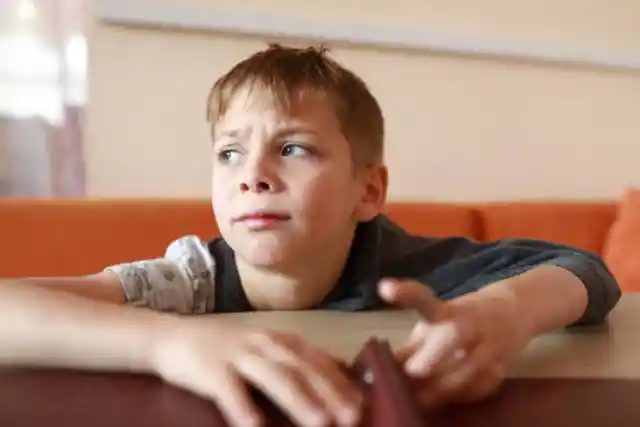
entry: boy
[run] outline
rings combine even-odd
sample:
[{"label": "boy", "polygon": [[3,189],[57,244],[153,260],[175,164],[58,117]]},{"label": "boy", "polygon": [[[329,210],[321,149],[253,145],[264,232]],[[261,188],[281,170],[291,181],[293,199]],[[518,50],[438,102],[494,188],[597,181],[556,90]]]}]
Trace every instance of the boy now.
[{"label": "boy", "polygon": [[246,382],[260,388],[300,425],[356,424],[361,396],[342,373],[340,362],[293,335],[279,332],[243,330],[214,317],[176,315],[265,310],[323,309],[357,311],[393,306],[418,310],[424,317],[396,355],[416,384],[416,392],[426,406],[482,398],[495,390],[503,378],[505,366],[539,333],[569,325],[601,322],[618,301],[621,291],[600,258],[575,248],[522,239],[480,243],[463,238],[427,238],[411,236],[379,214],[387,193],[387,172],[383,160],[384,121],[378,103],[359,78],[329,58],[323,49],[299,49],[271,46],[236,65],[214,85],[207,104],[213,142],[212,204],[222,237],[204,243],[190,235],[169,245],[164,258],[113,266],[91,277],[26,279],[0,285],[0,362],[6,364],[62,366],[147,372],[216,401],[232,425],[259,425],[261,417],[247,394]]}]

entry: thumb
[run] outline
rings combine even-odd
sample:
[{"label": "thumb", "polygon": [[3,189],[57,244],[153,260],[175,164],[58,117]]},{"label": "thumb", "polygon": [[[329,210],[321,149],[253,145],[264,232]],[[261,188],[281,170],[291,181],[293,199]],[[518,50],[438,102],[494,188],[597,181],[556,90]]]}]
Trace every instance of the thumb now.
[{"label": "thumb", "polygon": [[406,309],[411,309],[416,310],[426,321],[434,321],[442,302],[428,286],[413,280],[406,280],[392,279],[388,278],[380,281],[378,291],[381,298],[390,304]]}]

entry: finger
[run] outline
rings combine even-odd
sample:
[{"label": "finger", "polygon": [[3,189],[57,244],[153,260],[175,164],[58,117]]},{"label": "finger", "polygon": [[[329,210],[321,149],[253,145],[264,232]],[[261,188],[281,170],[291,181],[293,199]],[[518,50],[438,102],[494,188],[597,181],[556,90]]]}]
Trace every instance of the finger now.
[{"label": "finger", "polygon": [[424,409],[434,409],[450,403],[472,403],[489,397],[495,394],[499,391],[504,378],[504,371],[501,363],[493,363],[486,366],[467,382],[456,388],[443,387],[440,378],[432,378],[416,385],[418,391],[416,394],[419,402]]},{"label": "finger", "polygon": [[204,367],[200,369],[188,370],[181,369],[163,376],[164,380],[176,386],[192,392],[206,399],[213,400],[225,419],[234,426],[260,426],[263,422],[262,414],[253,403],[246,386],[236,374],[230,369],[216,370],[212,372]]},{"label": "finger", "polygon": [[379,293],[382,299],[389,303],[403,308],[416,310],[422,317],[429,321],[436,321],[437,314],[442,302],[427,285],[410,280],[383,279],[379,285]]},{"label": "finger", "polygon": [[502,363],[492,363],[476,375],[473,379],[469,381],[465,387],[457,392],[455,396],[455,401],[461,403],[472,403],[489,397],[497,393],[503,383],[505,375],[504,369]]},{"label": "finger", "polygon": [[396,351],[396,357],[400,364],[404,365],[408,360],[410,358],[423,347],[425,341],[428,339],[430,331],[441,326],[442,325],[434,325],[423,322],[418,322],[412,331],[406,343],[401,348]]},{"label": "finger", "polygon": [[488,346],[478,346],[462,360],[456,368],[445,373],[441,381],[442,386],[445,388],[454,390],[462,387],[473,380],[478,374],[487,368],[493,361],[493,353]]},{"label": "finger", "polygon": [[422,322],[418,322],[413,329],[410,334],[406,343],[400,348],[396,352],[396,357],[400,364],[404,365],[409,358],[417,351],[421,348],[424,338],[428,332],[430,326],[426,323]]},{"label": "finger", "polygon": [[253,403],[246,386],[241,379],[231,370],[229,370],[214,381],[209,382],[205,387],[211,387],[214,383],[216,386],[209,393],[215,401],[224,418],[234,427],[250,426],[255,427],[262,426],[264,422],[263,416]]},{"label": "finger", "polygon": [[335,358],[327,355],[323,352],[308,345],[301,340],[289,337],[280,337],[279,345],[269,345],[265,349],[274,359],[286,364],[292,368],[301,372],[304,377],[328,410],[332,413],[335,421],[342,425],[348,426],[357,424],[363,395],[354,382],[350,380],[341,364],[336,363]]},{"label": "finger", "polygon": [[323,403],[308,386],[306,382],[299,372],[276,361],[270,359],[268,355],[262,354],[254,349],[245,352],[234,360],[234,365],[239,373],[259,389],[287,414],[296,423],[302,426],[315,426],[327,424],[331,419],[326,412]]},{"label": "finger", "polygon": [[449,359],[453,358],[456,352],[460,347],[458,343],[457,335],[454,324],[448,323],[429,328],[430,330],[422,340],[422,344],[408,359],[405,364],[406,371],[411,375],[424,377],[430,375],[439,370],[437,366],[441,365]]},{"label": "finger", "polygon": [[296,335],[288,333],[275,331],[277,332],[270,332],[266,339],[262,339],[262,344],[277,343],[277,345],[285,347],[291,350],[298,358],[303,360],[308,355],[315,357],[320,357],[327,363],[334,364],[346,372],[350,369],[350,364],[342,358],[336,356],[328,352],[324,351],[309,344]]},{"label": "finger", "polygon": [[447,397],[443,389],[439,385],[439,378],[437,377],[421,379],[414,389],[416,389],[415,396],[421,408],[427,410],[438,408],[447,401]]},{"label": "finger", "polygon": [[301,364],[301,370],[308,380],[314,390],[334,416],[335,421],[341,425],[346,426],[356,425],[359,419],[362,400],[360,391],[356,388],[355,383],[346,378],[336,367],[325,363],[321,360],[315,360],[311,357]]},{"label": "finger", "polygon": [[407,361],[422,347],[422,342],[416,339],[417,340],[410,341],[398,350],[396,352],[396,359],[400,365],[406,365]]}]

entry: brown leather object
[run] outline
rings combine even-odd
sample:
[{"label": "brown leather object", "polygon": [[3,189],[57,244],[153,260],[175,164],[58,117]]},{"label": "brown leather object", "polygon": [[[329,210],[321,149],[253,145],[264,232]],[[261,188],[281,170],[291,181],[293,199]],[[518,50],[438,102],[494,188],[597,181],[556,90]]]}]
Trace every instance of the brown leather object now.
[{"label": "brown leather object", "polygon": [[[373,382],[367,392],[365,427],[379,427],[391,425],[437,427],[597,427],[609,425],[613,427],[640,427],[640,381],[617,379],[511,379],[506,382],[501,392],[494,397],[477,404],[454,407],[435,413],[419,413],[420,423],[411,424],[417,412],[397,367],[390,361],[387,343],[372,340],[365,346],[355,362],[353,372],[355,380],[363,379],[365,373],[373,374]],[[68,427],[226,427],[225,422],[215,405],[188,392],[172,387],[153,377],[119,374],[78,372],[70,371],[16,370],[12,371],[0,371],[0,426],[39,427],[63,426]],[[293,425],[263,397],[256,395],[256,401],[267,414],[271,427],[287,427]]]},{"label": "brown leather object", "polygon": [[354,379],[360,383],[365,397],[363,412],[364,414],[363,425],[367,427],[385,427],[389,426],[420,427],[424,425],[419,407],[412,394],[404,375],[395,359],[389,343],[372,338],[366,343],[354,361],[353,367]]}]

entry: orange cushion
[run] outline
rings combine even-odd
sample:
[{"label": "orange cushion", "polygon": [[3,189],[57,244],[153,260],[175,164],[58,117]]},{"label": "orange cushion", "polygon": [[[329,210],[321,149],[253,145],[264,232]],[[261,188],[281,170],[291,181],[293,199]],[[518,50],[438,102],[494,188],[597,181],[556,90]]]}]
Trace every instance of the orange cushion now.
[{"label": "orange cushion", "polygon": [[640,189],[631,189],[626,192],[619,205],[618,215],[616,220],[611,228],[606,241],[603,256],[611,271],[618,281],[624,292],[640,291]]},{"label": "orange cushion", "polygon": [[601,254],[606,237],[611,225],[615,221],[617,207],[615,203],[577,203],[573,202],[563,203],[521,203],[488,204],[479,208],[484,223],[485,239],[490,241],[507,238],[525,238],[538,239],[568,245]]},{"label": "orange cushion", "polygon": [[423,203],[395,202],[386,205],[383,211],[390,219],[397,223],[410,233],[415,235],[436,237],[463,236],[480,240],[481,229],[477,217],[471,209],[462,205],[433,203]]},{"label": "orange cushion", "polygon": [[50,200],[32,199],[3,199],[0,211],[0,277],[78,275],[96,273],[111,264],[163,256],[170,241],[187,234],[195,234],[205,239],[215,236],[218,232],[210,202],[205,200],[110,199],[106,200],[84,199],[54,199]]}]

